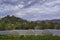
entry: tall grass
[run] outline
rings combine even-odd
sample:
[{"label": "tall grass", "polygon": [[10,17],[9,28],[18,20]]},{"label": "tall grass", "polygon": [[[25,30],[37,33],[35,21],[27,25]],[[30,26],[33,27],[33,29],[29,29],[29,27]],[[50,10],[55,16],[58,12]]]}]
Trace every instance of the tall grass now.
[{"label": "tall grass", "polygon": [[60,40],[60,36],[41,36],[37,35],[39,36],[29,35],[24,35],[26,36],[22,35],[0,35],[0,40]]}]

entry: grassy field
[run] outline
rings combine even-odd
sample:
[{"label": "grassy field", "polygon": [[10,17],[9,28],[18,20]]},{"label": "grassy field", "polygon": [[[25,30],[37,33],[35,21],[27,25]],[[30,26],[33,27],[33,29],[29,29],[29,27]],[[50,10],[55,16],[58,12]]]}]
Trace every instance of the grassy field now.
[{"label": "grassy field", "polygon": [[21,35],[23,36],[15,35],[0,35],[0,40],[60,40],[60,36],[34,36],[32,35],[33,36],[29,36],[27,35],[25,36]]}]

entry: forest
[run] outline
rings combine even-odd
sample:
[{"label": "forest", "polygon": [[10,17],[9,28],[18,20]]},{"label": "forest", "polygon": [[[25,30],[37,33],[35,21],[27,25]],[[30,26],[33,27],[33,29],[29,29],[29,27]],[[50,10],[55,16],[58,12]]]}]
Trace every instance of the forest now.
[{"label": "forest", "polygon": [[17,17],[13,16],[15,15],[11,16],[8,15],[2,18],[0,18],[0,30],[22,30],[35,29],[60,29],[60,24],[56,23],[58,22],[52,21],[42,21],[44,20],[40,21],[36,20],[38,21],[31,21],[27,20]]}]

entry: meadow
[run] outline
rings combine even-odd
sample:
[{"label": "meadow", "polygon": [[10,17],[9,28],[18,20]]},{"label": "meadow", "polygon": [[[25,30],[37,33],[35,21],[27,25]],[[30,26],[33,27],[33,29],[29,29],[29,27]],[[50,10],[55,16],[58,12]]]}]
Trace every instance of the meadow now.
[{"label": "meadow", "polygon": [[36,35],[38,36],[30,35],[24,35],[26,36],[22,35],[21,36],[19,35],[0,35],[0,40],[60,40],[60,36],[49,36],[51,35],[47,36],[49,35],[43,36],[42,36]]}]

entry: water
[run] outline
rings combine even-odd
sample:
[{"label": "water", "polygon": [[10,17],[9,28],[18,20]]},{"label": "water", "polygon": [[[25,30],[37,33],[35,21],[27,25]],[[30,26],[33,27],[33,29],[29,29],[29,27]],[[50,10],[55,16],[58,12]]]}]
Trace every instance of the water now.
[{"label": "water", "polygon": [[2,35],[11,34],[17,34],[21,35],[30,34],[35,34],[39,35],[43,33],[42,32],[48,33],[49,32],[50,32],[54,35],[60,35],[60,30],[52,29],[48,29],[44,30],[12,30],[0,31],[1,36]]}]

